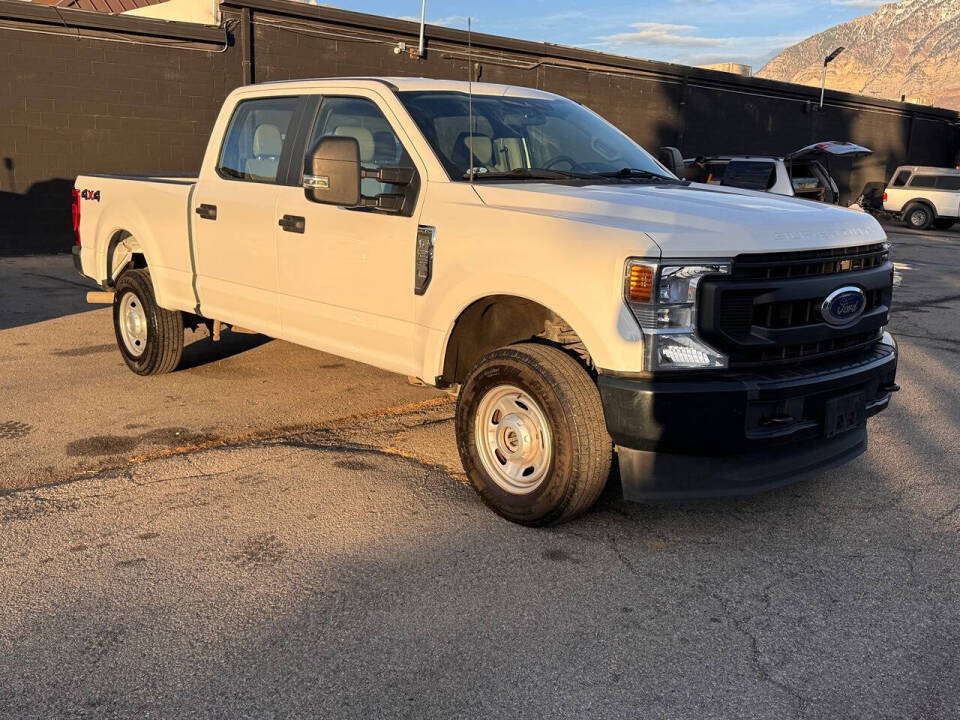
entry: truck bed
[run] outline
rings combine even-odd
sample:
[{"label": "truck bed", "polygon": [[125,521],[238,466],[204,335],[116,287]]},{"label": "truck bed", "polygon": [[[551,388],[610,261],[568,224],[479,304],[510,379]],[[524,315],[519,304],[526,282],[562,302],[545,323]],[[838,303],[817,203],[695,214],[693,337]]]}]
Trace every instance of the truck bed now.
[{"label": "truck bed", "polygon": [[146,175],[80,175],[74,187],[80,192],[80,240],[79,261],[82,273],[94,279],[102,285],[113,277],[115,248],[122,243],[131,252],[142,252],[150,257],[150,271],[154,278],[158,304],[169,309],[190,310],[196,306],[193,281],[190,203],[197,177],[191,174],[166,173]]}]

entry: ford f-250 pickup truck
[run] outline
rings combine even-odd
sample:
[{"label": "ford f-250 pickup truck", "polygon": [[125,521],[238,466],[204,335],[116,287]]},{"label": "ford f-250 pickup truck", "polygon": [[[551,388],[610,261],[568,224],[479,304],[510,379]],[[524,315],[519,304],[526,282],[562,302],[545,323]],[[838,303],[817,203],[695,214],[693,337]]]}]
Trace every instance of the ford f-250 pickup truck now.
[{"label": "ford f-250 pickup truck", "polygon": [[896,387],[897,346],[887,332],[893,275],[885,233],[871,216],[802,200],[681,181],[624,134],[579,103],[545,92],[518,87],[402,78],[345,78],[262,84],[231,92],[214,127],[198,178],[80,176],[75,191],[76,261],[81,272],[111,292],[118,348],[130,369],[144,376],[174,370],[181,356],[185,328],[216,320],[419,378],[429,385],[459,388],[455,424],[462,465],[479,495],[495,511],[518,524],[543,525],[565,521],[589,509],[606,485],[614,456],[627,499],[686,498],[768,489],[852,459],[867,448],[866,418],[886,408]]}]

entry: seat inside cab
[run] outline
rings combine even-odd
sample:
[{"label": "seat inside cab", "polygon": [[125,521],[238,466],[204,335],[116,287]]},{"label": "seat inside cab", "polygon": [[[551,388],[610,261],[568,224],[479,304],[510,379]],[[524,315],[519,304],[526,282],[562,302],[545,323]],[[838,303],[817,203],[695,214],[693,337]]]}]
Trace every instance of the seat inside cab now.
[{"label": "seat inside cab", "polygon": [[245,174],[249,179],[261,181],[273,181],[277,175],[283,143],[283,137],[280,130],[274,123],[262,123],[256,129],[253,136],[252,149],[252,156],[245,161]]}]

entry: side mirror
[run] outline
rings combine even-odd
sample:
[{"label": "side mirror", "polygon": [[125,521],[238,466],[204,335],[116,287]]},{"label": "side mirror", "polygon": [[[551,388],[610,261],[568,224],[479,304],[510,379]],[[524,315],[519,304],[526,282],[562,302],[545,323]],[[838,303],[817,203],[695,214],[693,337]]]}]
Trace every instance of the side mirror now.
[{"label": "side mirror", "polygon": [[683,179],[685,171],[683,156],[677,148],[667,146],[660,148],[657,156],[658,161],[679,178]]},{"label": "side mirror", "polygon": [[362,204],[360,187],[362,174],[359,143],[355,138],[343,136],[325,136],[307,153],[304,163],[303,186],[306,199],[314,202],[344,207],[356,207]]}]

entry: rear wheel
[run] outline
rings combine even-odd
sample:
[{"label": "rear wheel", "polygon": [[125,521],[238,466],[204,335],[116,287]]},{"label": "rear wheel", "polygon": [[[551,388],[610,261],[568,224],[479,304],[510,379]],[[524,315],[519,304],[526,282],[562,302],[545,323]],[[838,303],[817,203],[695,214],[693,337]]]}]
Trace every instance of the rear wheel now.
[{"label": "rear wheel", "polygon": [[182,356],[184,337],[184,327],[182,313],[160,308],[156,303],[148,269],[126,270],[117,281],[114,295],[113,318],[118,345],[125,362],[132,371],[140,375],[151,375],[167,373],[176,368]]},{"label": "rear wheel", "polygon": [[934,221],[933,226],[938,230],[948,230],[952,228],[956,223],[956,221],[951,219],[938,219]]},{"label": "rear wheel", "polygon": [[558,524],[574,518],[590,508],[602,492],[609,475],[612,458],[612,441],[607,433],[599,393],[590,375],[577,361],[558,348],[537,344],[520,344],[499,349],[484,356],[468,376],[458,398],[456,420],[458,449],[467,475],[483,501],[497,513],[513,522],[534,526]]},{"label": "rear wheel", "polygon": [[934,219],[932,211],[927,206],[920,204],[915,204],[908,207],[904,212],[903,218],[906,225],[912,229],[919,230],[925,230],[931,225]]}]

